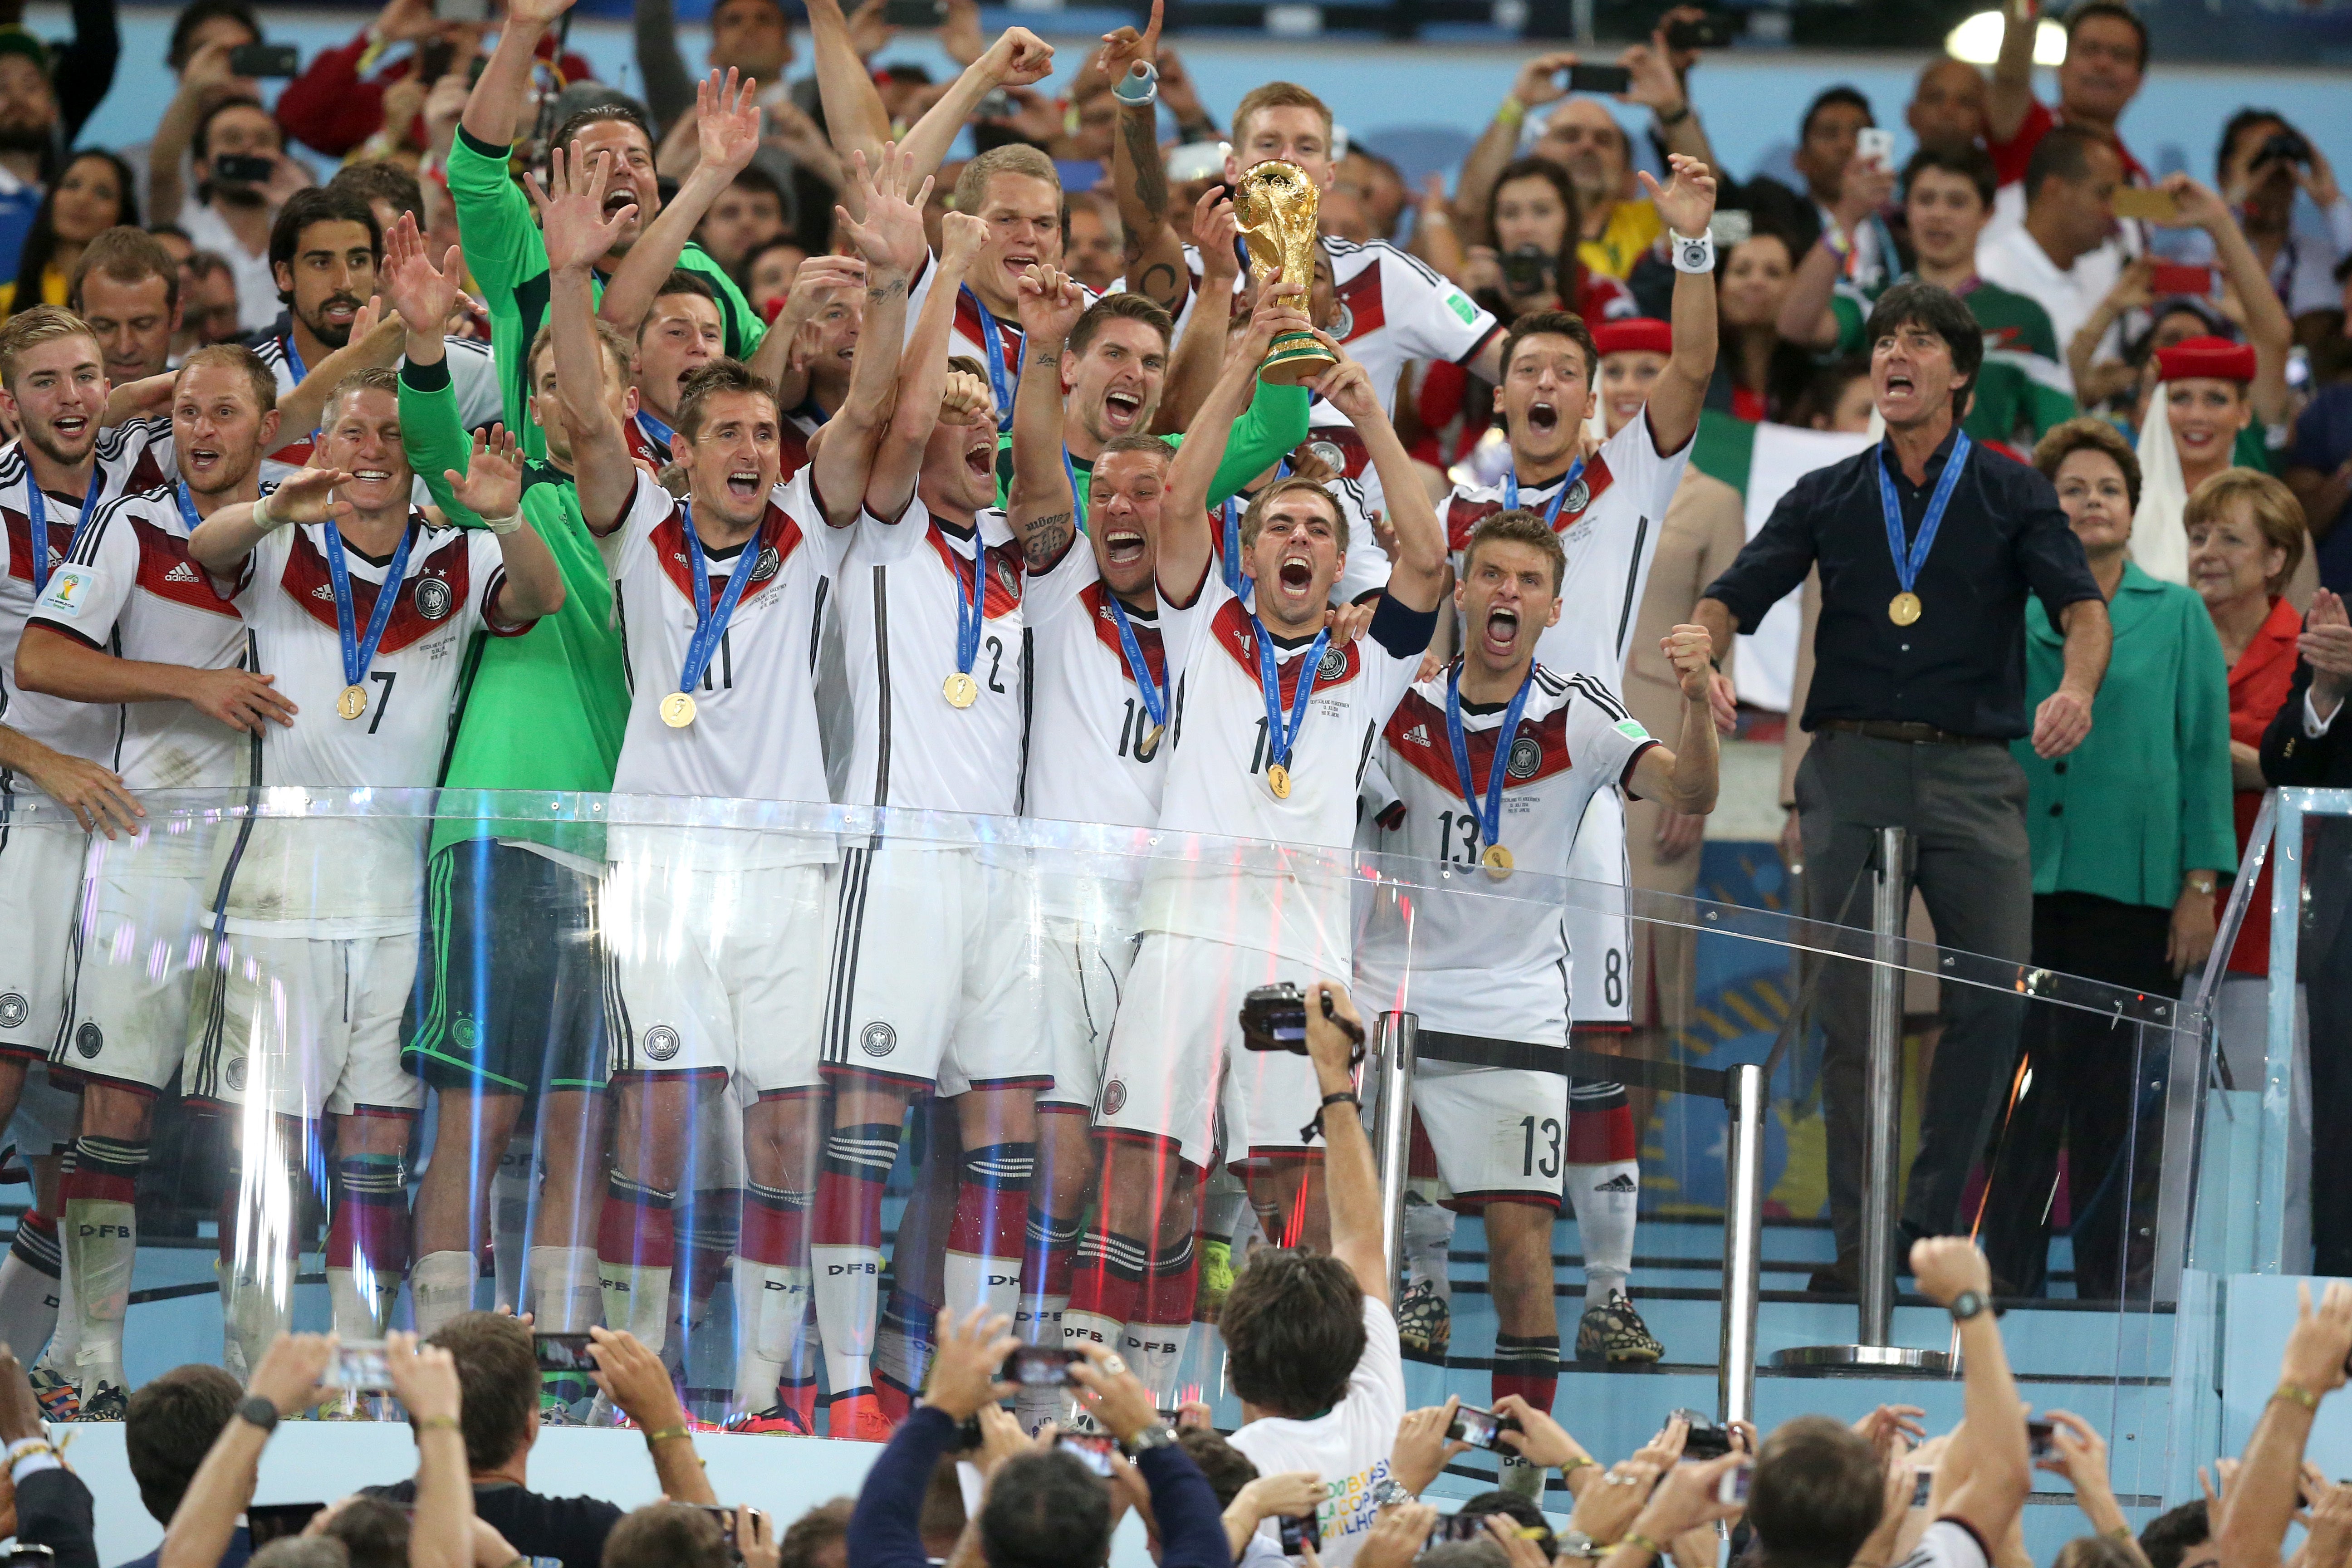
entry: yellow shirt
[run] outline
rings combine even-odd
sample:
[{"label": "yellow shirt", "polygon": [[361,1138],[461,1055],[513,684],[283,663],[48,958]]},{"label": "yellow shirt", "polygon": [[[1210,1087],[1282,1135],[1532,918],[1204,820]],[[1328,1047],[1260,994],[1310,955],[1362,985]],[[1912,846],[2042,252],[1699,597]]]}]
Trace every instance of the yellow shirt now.
[{"label": "yellow shirt", "polygon": [[[41,296],[43,303],[62,307],[67,304],[68,279],[63,273],[51,265],[43,270]],[[16,286],[14,280],[0,285],[0,318],[14,312]]]},{"label": "yellow shirt", "polygon": [[1611,208],[1608,220],[1599,238],[1582,240],[1577,252],[1584,266],[1592,272],[1621,279],[1628,279],[1634,264],[1664,234],[1664,225],[1649,200],[1620,200]]}]

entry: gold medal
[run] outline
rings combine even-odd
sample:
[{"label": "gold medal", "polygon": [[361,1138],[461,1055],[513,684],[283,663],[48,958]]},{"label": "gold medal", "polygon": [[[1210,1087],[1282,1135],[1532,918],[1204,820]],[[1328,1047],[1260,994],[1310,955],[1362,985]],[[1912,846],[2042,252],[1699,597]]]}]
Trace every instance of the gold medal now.
[{"label": "gold medal", "polygon": [[347,721],[354,721],[362,716],[367,706],[367,695],[361,685],[353,684],[344,688],[337,699],[336,709],[341,717]]},{"label": "gold medal", "polygon": [[677,690],[664,698],[660,705],[661,717],[666,724],[675,729],[682,729],[691,725],[697,717],[697,705],[694,698],[687,692]]},{"label": "gold medal", "polygon": [[1165,732],[1165,725],[1151,723],[1147,725],[1136,749],[1138,756],[1147,758],[1155,752]]},{"label": "gold medal", "polygon": [[959,710],[969,709],[976,700],[979,689],[976,680],[968,673],[959,672],[950,675],[943,683],[942,690],[947,701]]},{"label": "gold medal", "polygon": [[1276,800],[1287,800],[1291,792],[1290,773],[1284,764],[1278,763],[1268,765],[1265,775],[1269,788]]},{"label": "gold medal", "polygon": [[1515,867],[1515,858],[1507,847],[1499,844],[1488,845],[1481,856],[1482,864],[1499,879]]},{"label": "gold medal", "polygon": [[1890,621],[1898,626],[1907,626],[1918,621],[1923,612],[1922,602],[1916,594],[1906,590],[1898,594],[1890,602],[1887,612]]}]

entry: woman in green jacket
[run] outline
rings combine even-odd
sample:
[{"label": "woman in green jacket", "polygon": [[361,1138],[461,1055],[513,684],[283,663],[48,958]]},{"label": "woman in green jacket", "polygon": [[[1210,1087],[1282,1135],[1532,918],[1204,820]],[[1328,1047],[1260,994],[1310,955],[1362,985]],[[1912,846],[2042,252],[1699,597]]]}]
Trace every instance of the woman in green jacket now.
[{"label": "woman in green jacket", "polygon": [[[2105,421],[2083,417],[2053,427],[2036,447],[2035,464],[2052,481],[2108,601],[2115,643],[2087,740],[2065,758],[2042,760],[2022,742],[2013,748],[2027,776],[2034,881],[2032,965],[2144,993],[2177,996],[2183,974],[2203,963],[2214,942],[2213,886],[2235,867],[2226,665],[2209,615],[2195,592],[2149,577],[2127,558],[2140,478],[2133,451]],[[2166,1059],[2138,1027],[2067,1007],[2035,1007],[2023,1032],[2027,1062],[1996,1157],[1985,1208],[1984,1238],[1996,1278],[2011,1294],[2042,1295],[2060,1152],[2065,1151],[2077,1298],[2112,1300],[2147,1266],[2145,1257],[2126,1258],[2128,1212],[2145,1201],[2133,1178],[2135,1085]],[[2026,630],[2027,700],[2036,703],[2058,687],[2063,637],[2036,605],[2030,605]]]}]

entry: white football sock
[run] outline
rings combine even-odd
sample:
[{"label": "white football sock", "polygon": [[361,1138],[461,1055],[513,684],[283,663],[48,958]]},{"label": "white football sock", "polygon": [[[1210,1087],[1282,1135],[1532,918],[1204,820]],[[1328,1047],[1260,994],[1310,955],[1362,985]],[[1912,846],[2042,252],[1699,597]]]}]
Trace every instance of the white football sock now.
[{"label": "white football sock", "polygon": [[415,1331],[420,1337],[429,1337],[454,1317],[473,1308],[478,1264],[474,1255],[465,1251],[444,1250],[425,1254],[413,1265],[410,1281]]}]

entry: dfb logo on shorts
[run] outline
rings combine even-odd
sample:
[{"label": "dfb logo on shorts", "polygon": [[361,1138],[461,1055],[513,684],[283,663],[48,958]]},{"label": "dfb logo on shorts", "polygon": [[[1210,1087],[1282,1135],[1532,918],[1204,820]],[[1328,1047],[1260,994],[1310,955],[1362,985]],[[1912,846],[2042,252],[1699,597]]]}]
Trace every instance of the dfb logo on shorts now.
[{"label": "dfb logo on shorts", "polygon": [[1100,1112],[1105,1115],[1114,1115],[1123,1109],[1128,1098],[1128,1090],[1122,1079],[1113,1078],[1105,1086],[1101,1099]]},{"label": "dfb logo on shorts", "polygon": [[242,1092],[246,1087],[247,1076],[247,1060],[243,1056],[230,1058],[224,1070],[224,1079],[227,1088],[233,1092]]},{"label": "dfb logo on shorts", "polygon": [[75,1034],[75,1047],[83,1058],[94,1058],[101,1052],[103,1042],[102,1028],[93,1021],[85,1021]]},{"label": "dfb logo on shorts", "polygon": [[1524,780],[1533,776],[1538,771],[1542,762],[1542,751],[1539,742],[1531,737],[1522,736],[1513,742],[1506,766],[1508,775],[1515,779]]},{"label": "dfb logo on shorts", "polygon": [[781,567],[781,558],[772,545],[763,544],[751,574],[751,580],[754,582],[764,582],[772,577]]},{"label": "dfb logo on shorts", "polygon": [[0,1028],[20,1028],[28,1018],[29,1005],[26,998],[21,994],[11,992],[0,995]]},{"label": "dfb logo on shorts", "polygon": [[478,1027],[473,1017],[461,1016],[454,1024],[451,1030],[452,1042],[461,1050],[471,1050],[476,1047],[478,1037]]},{"label": "dfb logo on shorts", "polygon": [[1319,683],[1339,679],[1346,671],[1346,653],[1344,648],[1333,647],[1326,649],[1318,665],[1316,678]]},{"label": "dfb logo on shorts", "polygon": [[448,615],[451,605],[451,592],[446,583],[436,576],[418,579],[415,589],[415,601],[419,614],[426,619],[437,621]]},{"label": "dfb logo on shorts", "polygon": [[679,1034],[668,1025],[656,1025],[647,1030],[643,1038],[643,1053],[649,1058],[656,1061],[667,1061],[672,1059],[678,1052],[681,1043]]},{"label": "dfb logo on shorts", "polygon": [[862,1050],[869,1056],[877,1058],[887,1057],[895,1049],[896,1040],[895,1028],[885,1021],[867,1024],[861,1032],[859,1043]]}]

